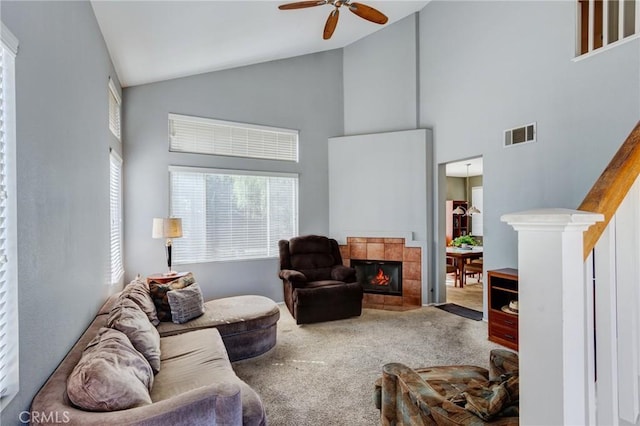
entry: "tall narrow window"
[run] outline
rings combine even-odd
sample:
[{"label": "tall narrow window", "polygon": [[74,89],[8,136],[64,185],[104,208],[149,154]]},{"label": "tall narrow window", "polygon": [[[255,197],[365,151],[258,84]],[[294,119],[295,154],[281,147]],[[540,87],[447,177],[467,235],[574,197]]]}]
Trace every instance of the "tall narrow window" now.
[{"label": "tall narrow window", "polygon": [[124,272],[122,250],[122,160],[118,154],[112,150],[110,154],[110,253],[111,275],[111,284],[114,285],[121,283]]},{"label": "tall narrow window", "polygon": [[121,99],[116,87],[112,79],[109,79],[109,127],[111,131],[118,140],[122,139],[121,138]]},{"label": "tall narrow window", "polygon": [[640,0],[578,0],[578,31],[579,41],[578,54],[582,55],[618,42],[628,39],[632,36],[640,34]]},{"label": "tall narrow window", "polygon": [[6,406],[19,390],[18,373],[18,339],[17,266],[16,186],[15,93],[15,57],[18,45],[17,40],[2,23],[0,50],[0,410]]},{"label": "tall narrow window", "polygon": [[173,242],[174,263],[197,263],[221,260],[233,260],[278,257],[278,239],[288,239],[298,234],[298,176],[293,174],[179,167],[170,167],[170,216],[182,218],[183,237]]}]

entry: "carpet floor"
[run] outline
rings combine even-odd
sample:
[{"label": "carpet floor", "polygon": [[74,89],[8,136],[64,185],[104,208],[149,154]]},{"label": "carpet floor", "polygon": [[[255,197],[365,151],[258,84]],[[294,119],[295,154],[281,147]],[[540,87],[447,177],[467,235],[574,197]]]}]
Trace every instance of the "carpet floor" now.
[{"label": "carpet floor", "polygon": [[265,404],[269,424],[273,426],[335,425],[340,426],[379,425],[379,412],[372,401],[374,382],[380,376],[384,363],[400,362],[412,367],[468,364],[488,368],[490,349],[501,347],[487,341],[487,322],[473,321],[429,306],[404,312],[364,309],[362,316],[350,319],[298,326],[284,305],[280,305],[281,317],[278,323],[277,345],[267,353],[255,358],[232,363],[236,374],[256,390]]}]

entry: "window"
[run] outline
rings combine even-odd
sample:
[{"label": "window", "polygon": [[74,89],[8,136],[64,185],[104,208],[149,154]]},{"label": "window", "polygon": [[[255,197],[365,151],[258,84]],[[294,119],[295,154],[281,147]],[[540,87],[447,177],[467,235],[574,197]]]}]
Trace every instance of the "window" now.
[{"label": "window", "polygon": [[294,174],[272,173],[181,167],[170,166],[169,170],[170,178],[170,216],[182,218],[183,228],[183,237],[173,241],[173,253],[176,264],[197,263],[213,261],[278,257],[278,240],[290,238],[298,234],[298,176]]},{"label": "window", "polygon": [[123,265],[122,246],[122,160],[118,154],[112,150],[110,154],[110,253],[111,285],[120,284],[124,273]]},{"label": "window", "polygon": [[2,23],[0,50],[0,409],[4,408],[17,393],[19,388],[18,373],[18,330],[17,273],[16,181],[15,100],[15,56],[17,52],[18,41]]},{"label": "window", "polygon": [[578,54],[582,55],[618,42],[628,39],[632,36],[640,33],[640,0],[578,0],[578,31],[579,41]]},{"label": "window", "polygon": [[196,153],[291,161],[298,162],[298,131],[292,130],[217,120],[173,114],[169,114],[169,143],[171,151]]},{"label": "window", "polygon": [[109,127],[111,131],[118,140],[122,139],[121,138],[121,99],[114,82],[110,77],[109,82]]}]

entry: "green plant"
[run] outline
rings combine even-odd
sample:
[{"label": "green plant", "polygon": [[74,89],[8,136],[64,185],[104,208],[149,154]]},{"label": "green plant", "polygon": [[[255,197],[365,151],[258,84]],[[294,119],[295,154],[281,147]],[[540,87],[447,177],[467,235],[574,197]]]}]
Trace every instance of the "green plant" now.
[{"label": "green plant", "polygon": [[463,235],[465,236],[460,236],[452,240],[450,244],[452,246],[460,247],[461,245],[466,244],[472,246],[473,246],[477,245],[477,241],[474,238],[469,235]]}]

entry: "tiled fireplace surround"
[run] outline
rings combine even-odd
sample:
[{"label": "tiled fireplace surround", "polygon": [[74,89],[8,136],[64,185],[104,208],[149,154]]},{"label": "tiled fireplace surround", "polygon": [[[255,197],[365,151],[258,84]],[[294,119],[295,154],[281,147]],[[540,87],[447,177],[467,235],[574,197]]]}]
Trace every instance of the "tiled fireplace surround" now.
[{"label": "tiled fireplace surround", "polygon": [[344,264],[349,267],[351,259],[368,260],[402,261],[402,296],[364,293],[363,307],[368,308],[392,310],[406,310],[418,308],[422,305],[422,290],[421,247],[406,247],[404,238],[347,237],[347,245],[339,245]]}]

